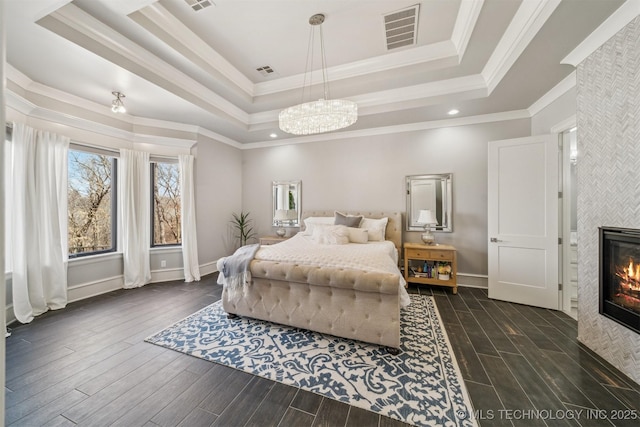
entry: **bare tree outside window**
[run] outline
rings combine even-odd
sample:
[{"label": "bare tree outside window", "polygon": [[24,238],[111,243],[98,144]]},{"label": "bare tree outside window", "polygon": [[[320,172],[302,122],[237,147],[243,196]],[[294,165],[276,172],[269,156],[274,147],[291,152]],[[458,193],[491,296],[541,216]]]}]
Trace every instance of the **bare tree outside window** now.
[{"label": "bare tree outside window", "polygon": [[179,183],[179,169],[177,164],[169,163],[158,163],[152,164],[153,211],[153,246],[181,244],[181,203]]},{"label": "bare tree outside window", "polygon": [[115,175],[115,159],[109,156],[73,150],[69,150],[68,161],[68,237],[69,255],[74,256],[115,250],[115,240],[114,236],[115,224],[115,215],[112,202],[112,185]]}]

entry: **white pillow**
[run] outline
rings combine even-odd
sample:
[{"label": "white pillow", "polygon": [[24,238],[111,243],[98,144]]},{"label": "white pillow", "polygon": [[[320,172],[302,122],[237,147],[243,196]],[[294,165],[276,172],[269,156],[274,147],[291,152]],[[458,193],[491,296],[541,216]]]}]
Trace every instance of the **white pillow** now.
[{"label": "white pillow", "polygon": [[368,241],[368,230],[366,229],[360,228],[350,227],[348,228],[349,236],[349,241],[353,243],[367,243]]},{"label": "white pillow", "polygon": [[313,230],[312,240],[319,244],[338,245],[349,243],[349,232],[347,227],[342,225],[330,225],[316,224]]},{"label": "white pillow", "polygon": [[385,217],[380,219],[364,218],[360,224],[360,228],[368,230],[368,241],[385,241],[386,228],[389,218]]},{"label": "white pillow", "polygon": [[305,226],[304,235],[312,236],[314,228],[319,225],[334,225],[334,217],[309,217],[303,220]]}]

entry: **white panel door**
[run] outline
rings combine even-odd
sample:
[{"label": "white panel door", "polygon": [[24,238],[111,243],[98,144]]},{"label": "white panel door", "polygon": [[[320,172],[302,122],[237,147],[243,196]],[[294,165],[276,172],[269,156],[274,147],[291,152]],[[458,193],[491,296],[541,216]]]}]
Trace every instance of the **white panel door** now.
[{"label": "white panel door", "polygon": [[553,309],[559,309],[559,271],[558,246],[559,228],[558,193],[559,185],[558,170],[559,153],[557,137],[550,135],[539,136],[489,142],[488,159],[488,247],[489,297],[496,299]]}]

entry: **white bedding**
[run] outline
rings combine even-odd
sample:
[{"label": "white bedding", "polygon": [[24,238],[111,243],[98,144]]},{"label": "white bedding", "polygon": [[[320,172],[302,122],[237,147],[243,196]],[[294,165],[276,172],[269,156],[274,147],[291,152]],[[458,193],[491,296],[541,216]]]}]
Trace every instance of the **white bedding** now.
[{"label": "white bedding", "polygon": [[269,261],[289,262],[305,265],[323,266],[335,268],[344,268],[397,274],[399,278],[399,291],[401,307],[409,305],[410,301],[409,296],[405,288],[406,283],[397,266],[398,260],[398,253],[393,243],[389,241],[371,242],[364,244],[351,243],[338,245],[319,244],[313,241],[311,236],[299,233],[291,238],[275,245],[261,246],[255,255],[255,259]]}]

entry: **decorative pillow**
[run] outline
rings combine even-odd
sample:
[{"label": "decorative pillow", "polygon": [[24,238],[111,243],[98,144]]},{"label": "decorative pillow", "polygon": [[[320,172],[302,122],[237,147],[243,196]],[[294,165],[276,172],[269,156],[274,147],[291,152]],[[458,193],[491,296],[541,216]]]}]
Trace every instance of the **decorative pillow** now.
[{"label": "decorative pillow", "polygon": [[363,219],[363,215],[354,216],[356,215],[347,215],[336,211],[334,214],[334,225],[344,225],[348,227],[359,227],[361,222]]},{"label": "decorative pillow", "polygon": [[380,219],[364,218],[359,228],[368,229],[368,241],[385,241],[386,228],[389,218],[385,217]]},{"label": "decorative pillow", "polygon": [[367,243],[368,241],[368,230],[366,229],[360,228],[350,227],[348,228],[349,236],[349,241],[353,243]]},{"label": "decorative pillow", "polygon": [[313,228],[312,240],[319,244],[338,245],[349,243],[349,232],[347,227],[342,225],[326,225],[320,224]]},{"label": "decorative pillow", "polygon": [[334,217],[309,217],[303,220],[305,226],[304,235],[312,236],[314,227],[320,225],[334,225]]}]

